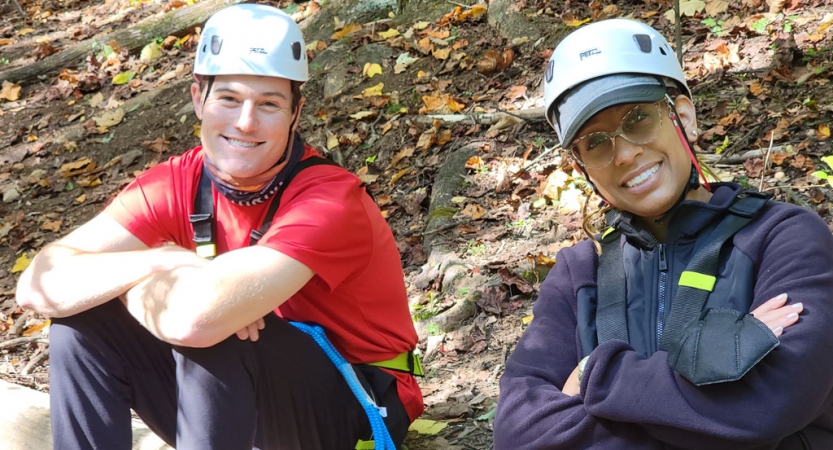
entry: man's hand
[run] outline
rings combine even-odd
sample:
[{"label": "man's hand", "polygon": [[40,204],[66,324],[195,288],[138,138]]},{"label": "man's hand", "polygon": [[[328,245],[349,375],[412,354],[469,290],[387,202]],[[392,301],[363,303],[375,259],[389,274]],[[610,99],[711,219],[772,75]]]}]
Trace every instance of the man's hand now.
[{"label": "man's hand", "polygon": [[776,337],[780,337],[784,329],[794,324],[798,321],[799,315],[803,310],[803,303],[786,304],[788,298],[787,294],[782,294],[769,300],[754,310],[750,314],[765,324],[773,333]]},{"label": "man's hand", "polygon": [[244,340],[248,339],[254,342],[259,339],[259,330],[265,329],[265,323],[262,317],[253,322],[235,333],[240,340]]}]

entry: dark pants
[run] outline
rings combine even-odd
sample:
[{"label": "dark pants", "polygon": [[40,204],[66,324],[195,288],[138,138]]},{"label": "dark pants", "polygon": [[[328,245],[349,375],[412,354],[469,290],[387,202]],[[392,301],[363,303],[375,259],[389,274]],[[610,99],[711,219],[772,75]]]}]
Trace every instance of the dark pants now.
[{"label": "dark pants", "polygon": [[[167,443],[181,450],[320,449],[354,449],[358,439],[371,440],[371,431],[365,412],[334,365],[311,338],[274,314],[265,317],[266,326],[256,343],[233,336],[212,347],[201,349],[172,346],[155,338],[128,314],[121,302],[115,300],[72,317],[53,320],[50,332],[50,385],[52,426],[55,450],[84,449],[126,450],[131,448],[131,408]],[[357,375],[379,404],[387,408],[386,424],[397,447],[404,439],[410,421],[397,395],[395,378],[375,367],[356,364]]]}]

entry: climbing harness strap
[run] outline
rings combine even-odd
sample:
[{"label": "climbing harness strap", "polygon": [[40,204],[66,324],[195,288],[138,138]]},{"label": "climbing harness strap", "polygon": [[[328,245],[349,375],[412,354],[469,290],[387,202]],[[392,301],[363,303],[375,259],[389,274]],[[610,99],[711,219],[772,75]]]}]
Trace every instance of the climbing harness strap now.
[{"label": "climbing harness strap", "polygon": [[368,444],[372,441],[361,441],[357,444],[356,449],[395,450],[395,446],[383,419],[387,415],[386,408],[377,406],[359,381],[352,365],[343,358],[328,339],[322,327],[298,322],[288,322],[310,336],[318,344],[342,375],[353,393],[359,401],[367,416],[371,426],[373,440],[374,444],[371,448]]},{"label": "climbing harness strap", "polygon": [[[351,390],[356,396],[368,416],[374,440],[367,441],[359,440],[355,449],[396,450],[391,437],[382,417],[386,416],[385,407],[378,407],[359,381],[353,368],[338,352],[326,336],[322,327],[289,321],[289,323],[312,337],[327,355],[344,377]],[[211,260],[217,255],[214,240],[214,205],[211,181],[205,174],[201,173],[197,191],[194,201],[194,213],[188,217],[194,228],[194,241],[197,245],[197,255]],[[279,208],[282,194],[285,188],[298,173],[307,168],[317,165],[329,165],[340,166],[335,162],[319,157],[311,157],[298,162],[273,196],[263,222],[259,229],[250,232],[249,246],[255,245],[271,226],[274,216]],[[374,366],[407,372],[413,375],[423,376],[423,370],[418,354],[408,351],[388,360],[369,364]]]},{"label": "climbing harness strap", "polygon": [[[708,237],[709,241],[693,257],[682,274],[678,283],[678,289],[671,306],[665,328],[666,332],[660,337],[659,350],[666,350],[669,344],[675,340],[684,329],[684,325],[699,316],[714,286],[719,265],[720,251],[726,241],[755,218],[771,196],[750,190],[742,193],[736,198],[726,215]],[[599,344],[616,339],[628,342],[627,317],[627,295],[620,232],[610,229],[605,232],[601,242],[602,249],[597,270],[597,292],[596,331]]]}]

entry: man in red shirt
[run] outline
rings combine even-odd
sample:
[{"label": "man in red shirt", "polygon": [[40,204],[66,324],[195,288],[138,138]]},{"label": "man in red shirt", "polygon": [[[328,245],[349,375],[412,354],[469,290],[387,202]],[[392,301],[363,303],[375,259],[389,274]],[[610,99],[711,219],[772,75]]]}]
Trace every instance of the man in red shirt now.
[{"label": "man in red shirt", "polygon": [[[303,101],[298,87],[308,78],[305,48],[299,27],[286,15],[272,7],[249,4],[225,8],[206,22],[197,51],[191,92],[197,117],[202,121],[202,146],[149,169],[119,194],[103,213],[42,250],[19,280],[17,298],[20,305],[52,317],[50,383],[55,449],[130,449],[130,408],[167,442],[179,449],[354,449],[376,440],[376,448],[402,444],[409,424],[424,411],[421,394],[413,375],[422,372],[413,353],[417,339],[409,313],[399,256],[391,231],[357,177],[323,159],[295,133]],[[334,355],[290,322],[320,324],[339,356]],[[372,424],[384,422],[391,442]]]}]

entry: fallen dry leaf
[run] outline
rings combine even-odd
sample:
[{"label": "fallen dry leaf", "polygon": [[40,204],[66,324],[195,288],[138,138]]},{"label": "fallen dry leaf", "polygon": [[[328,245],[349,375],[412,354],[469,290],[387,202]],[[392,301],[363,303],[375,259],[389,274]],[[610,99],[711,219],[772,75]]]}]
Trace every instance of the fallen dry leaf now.
[{"label": "fallen dry leaf", "polygon": [[120,123],[123,119],[125,115],[125,111],[121,108],[117,108],[117,109],[103,113],[103,114],[92,119],[98,127],[107,128],[114,126]]},{"label": "fallen dry leaf", "polygon": [[338,40],[361,30],[362,26],[354,23],[350,23],[343,28],[332,35],[331,38],[333,40]]},{"label": "fallen dry leaf", "polygon": [[2,85],[2,89],[0,89],[0,99],[4,99],[8,101],[18,101],[21,88],[20,85],[6,81],[3,81]]},{"label": "fallen dry leaf", "polygon": [[404,148],[397,153],[392,159],[390,163],[390,167],[395,167],[399,162],[405,158],[412,156],[416,148],[409,146]]},{"label": "fallen dry leaf", "polygon": [[61,220],[56,220],[54,221],[46,221],[41,225],[41,229],[54,232],[58,232],[61,226],[62,222]]},{"label": "fallen dry leaf", "polygon": [[462,214],[467,216],[475,220],[479,219],[484,216],[487,212],[487,210],[481,206],[477,204],[468,204],[461,212]]},{"label": "fallen dry leaf", "polygon": [[170,144],[170,141],[166,140],[162,137],[159,137],[151,141],[143,141],[142,144],[144,146],[149,150],[156,153],[160,154],[166,152]]}]

